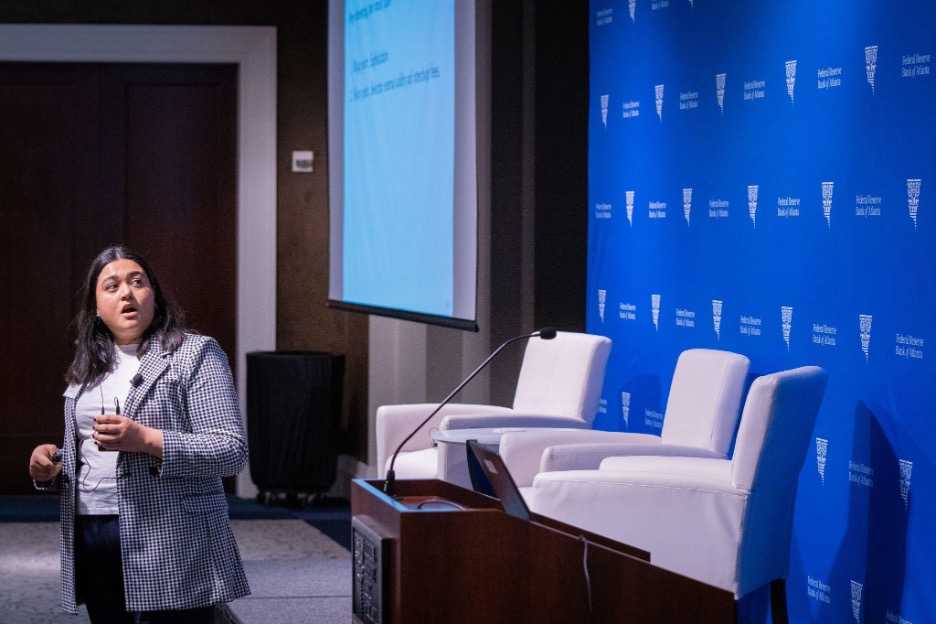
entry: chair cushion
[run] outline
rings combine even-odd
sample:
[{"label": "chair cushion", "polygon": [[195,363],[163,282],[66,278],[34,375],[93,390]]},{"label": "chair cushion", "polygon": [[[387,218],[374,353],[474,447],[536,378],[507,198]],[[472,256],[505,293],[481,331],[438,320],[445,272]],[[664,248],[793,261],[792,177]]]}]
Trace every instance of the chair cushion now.
[{"label": "chair cushion", "polygon": [[[436,447],[412,452],[401,452],[397,457],[394,467],[395,475],[397,479],[435,479],[437,474],[437,464],[438,460]],[[388,458],[386,469],[389,470],[391,458]]]}]

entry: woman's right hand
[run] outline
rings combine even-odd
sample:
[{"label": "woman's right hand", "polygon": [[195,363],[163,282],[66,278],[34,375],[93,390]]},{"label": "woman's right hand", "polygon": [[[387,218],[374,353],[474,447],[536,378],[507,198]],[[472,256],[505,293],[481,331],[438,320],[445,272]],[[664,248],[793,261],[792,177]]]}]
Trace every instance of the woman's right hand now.
[{"label": "woman's right hand", "polygon": [[29,474],[35,481],[42,482],[50,481],[58,475],[62,468],[61,462],[53,462],[52,456],[59,449],[53,444],[44,444],[35,448],[31,456],[29,466]]}]

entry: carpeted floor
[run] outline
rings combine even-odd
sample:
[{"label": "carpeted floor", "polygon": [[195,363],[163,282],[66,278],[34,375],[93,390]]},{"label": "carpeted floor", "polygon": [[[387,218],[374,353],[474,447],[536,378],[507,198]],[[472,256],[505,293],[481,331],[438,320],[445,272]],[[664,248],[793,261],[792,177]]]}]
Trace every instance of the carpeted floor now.
[{"label": "carpeted floor", "polygon": [[[231,498],[229,502],[233,526],[253,595],[228,605],[229,619],[235,623],[317,624],[348,623],[351,611],[350,511],[344,501],[327,502],[312,508],[265,507],[251,500]],[[78,618],[62,614],[59,607],[58,499],[51,496],[26,496],[22,497],[0,497],[0,622],[6,624],[89,623],[84,608]]]}]

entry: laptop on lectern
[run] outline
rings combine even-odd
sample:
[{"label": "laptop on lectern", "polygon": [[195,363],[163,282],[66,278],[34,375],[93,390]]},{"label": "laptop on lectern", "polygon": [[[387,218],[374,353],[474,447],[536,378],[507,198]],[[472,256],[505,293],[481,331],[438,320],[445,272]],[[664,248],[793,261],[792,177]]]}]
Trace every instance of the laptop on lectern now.
[{"label": "laptop on lectern", "polygon": [[485,447],[474,440],[469,440],[467,444],[468,466],[473,488],[478,492],[499,499],[504,511],[508,514],[527,521],[531,521],[531,513],[501,457],[495,452]]}]

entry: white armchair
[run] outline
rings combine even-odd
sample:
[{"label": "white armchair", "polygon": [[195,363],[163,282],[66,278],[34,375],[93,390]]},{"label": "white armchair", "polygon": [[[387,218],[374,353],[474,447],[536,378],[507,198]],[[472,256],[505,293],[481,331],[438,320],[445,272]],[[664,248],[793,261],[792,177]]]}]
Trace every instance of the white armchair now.
[{"label": "white armchair", "polygon": [[[488,427],[542,427],[589,428],[596,414],[611,342],[607,337],[578,333],[558,332],[553,340],[532,339],[527,343],[512,407],[470,404],[448,404],[416,433],[404,446],[397,458],[394,468],[397,478],[440,478],[470,487],[470,481],[463,461],[449,463],[447,445],[434,446],[430,437],[430,430]],[[395,449],[439,404],[384,405],[376,411],[377,462],[379,479],[384,477]]]},{"label": "white armchair", "polygon": [[534,478],[541,471],[580,469],[596,469],[604,458],[620,454],[696,456],[726,458],[740,413],[742,399],[750,364],[749,358],[727,351],[704,349],[690,349],[680,354],[676,365],[665,412],[661,435],[590,430],[578,431],[556,431],[508,433],[502,437],[499,452],[528,503]]},{"label": "white armchair", "polygon": [[788,568],[794,506],[799,476],[827,382],[826,372],[817,367],[805,367],[756,378],[746,400],[732,459],[644,456],[621,456],[602,460],[599,469],[539,473],[533,482],[533,511],[649,551],[653,564],[727,590],[737,598],[770,583],[775,623],[786,618],[785,584]]}]

